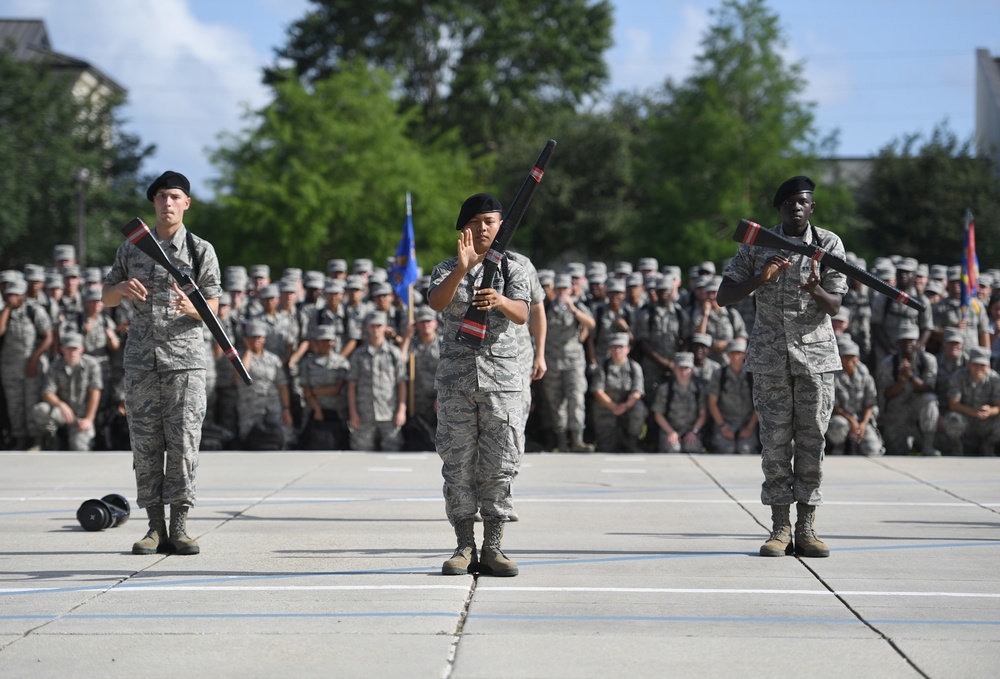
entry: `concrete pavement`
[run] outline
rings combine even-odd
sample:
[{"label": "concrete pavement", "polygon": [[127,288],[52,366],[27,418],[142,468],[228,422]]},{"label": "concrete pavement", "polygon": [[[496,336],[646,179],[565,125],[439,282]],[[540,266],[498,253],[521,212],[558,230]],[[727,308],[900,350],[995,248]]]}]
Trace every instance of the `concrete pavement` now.
[{"label": "concrete pavement", "polygon": [[129,453],[0,453],[0,677],[163,677],[190,674],[212,677],[582,677],[741,676],[996,678],[1000,668],[1000,461],[980,458],[828,458],[825,468],[825,505],[817,514],[817,530],[833,551],[829,559],[763,558],[755,555],[769,528],[769,511],[759,503],[759,458],[737,456],[528,454],[514,489],[521,521],[507,526],[504,551],[521,565],[518,578],[440,576],[440,566],[455,544],[441,501],[440,462],[433,453],[202,453],[198,503],[188,523],[203,549],[197,556],[132,556],[130,545],[145,532],[144,512],[135,508],[127,524],[99,532],[83,532],[74,516],[82,500],[114,493],[135,498]]}]

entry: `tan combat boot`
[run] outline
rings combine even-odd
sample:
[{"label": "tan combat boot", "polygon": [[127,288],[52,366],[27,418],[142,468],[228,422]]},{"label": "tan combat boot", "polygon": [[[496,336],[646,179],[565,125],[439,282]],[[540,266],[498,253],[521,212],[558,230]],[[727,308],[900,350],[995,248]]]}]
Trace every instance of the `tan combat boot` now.
[{"label": "tan combat boot", "polygon": [[171,505],[170,528],[170,541],[176,554],[181,555],[188,555],[197,554],[201,551],[197,542],[186,534],[186,520],[189,507],[181,505]]},{"label": "tan combat boot", "polygon": [[571,452],[594,452],[594,445],[586,444],[583,439],[583,432],[578,430],[570,430],[570,448]]},{"label": "tan combat boot", "polygon": [[829,549],[817,536],[814,529],[814,520],[816,507],[802,503],[797,503],[797,519],[795,527],[795,552],[799,555],[809,557],[829,557]]},{"label": "tan combat boot", "polygon": [[518,565],[505,556],[501,550],[501,544],[504,522],[486,522],[485,527],[486,531],[480,555],[479,573],[501,577],[517,576],[519,572]]},{"label": "tan combat boot", "polygon": [[172,549],[168,537],[164,505],[157,504],[146,508],[149,529],[145,537],[134,543],[132,550],[133,554],[141,555],[170,553]]},{"label": "tan combat boot", "polygon": [[776,557],[793,554],[790,515],[790,505],[771,505],[772,517],[772,531],[769,538],[760,549],[760,556]]},{"label": "tan combat boot", "polygon": [[442,575],[460,575],[477,572],[478,564],[474,532],[475,521],[471,518],[458,522],[454,527],[457,540],[457,547],[451,558],[445,561],[442,567]]}]

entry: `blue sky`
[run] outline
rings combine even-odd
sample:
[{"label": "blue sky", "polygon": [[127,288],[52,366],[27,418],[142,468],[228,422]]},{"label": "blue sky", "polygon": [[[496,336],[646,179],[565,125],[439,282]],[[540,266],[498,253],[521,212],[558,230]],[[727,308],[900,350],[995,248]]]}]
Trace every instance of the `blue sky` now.
[{"label": "blue sky", "polygon": [[[240,130],[243,110],[267,103],[267,91],[260,83],[260,69],[272,60],[274,47],[283,42],[287,26],[308,11],[308,0],[0,0],[0,17],[45,19],[54,49],[92,63],[130,90],[126,128],[158,147],[148,171],[173,169],[186,173],[203,196],[214,173],[205,150],[218,146],[219,132]],[[1000,57],[1000,3],[995,0],[844,0],[826,3],[772,0],[767,5],[778,15],[787,43],[786,58],[805,64],[806,100],[816,102],[816,124],[822,132],[840,131],[839,156],[868,156],[904,134],[927,134],[943,120],[964,140],[973,136],[975,121],[975,49],[983,48]],[[680,81],[689,74],[711,16],[722,0],[615,0],[614,48],[606,54],[611,73],[611,90],[643,90],[661,85],[668,76]]]}]

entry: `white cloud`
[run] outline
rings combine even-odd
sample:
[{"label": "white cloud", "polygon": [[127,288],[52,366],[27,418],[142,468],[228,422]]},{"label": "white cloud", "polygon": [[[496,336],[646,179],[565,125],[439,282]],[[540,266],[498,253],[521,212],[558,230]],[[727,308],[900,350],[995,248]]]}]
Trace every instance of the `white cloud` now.
[{"label": "white cloud", "polygon": [[645,89],[659,87],[670,77],[679,82],[690,74],[704,34],[710,24],[710,17],[704,8],[686,4],[677,9],[639,7],[639,12],[633,16],[624,12],[629,6],[619,4],[615,27],[616,47],[608,53],[608,62],[612,81],[617,89]]},{"label": "white cloud", "polygon": [[157,151],[147,168],[150,173],[172,168],[188,175],[198,192],[205,194],[205,181],[213,172],[204,151],[206,146],[215,146],[219,130],[239,130],[243,101],[256,108],[267,102],[267,89],[260,84],[261,67],[267,63],[271,55],[255,53],[248,33],[233,26],[206,23],[195,17],[188,0],[6,0],[4,11],[6,17],[44,18],[54,50],[88,61],[127,89],[129,104],[124,111],[127,129],[138,134],[144,143],[156,143]]}]

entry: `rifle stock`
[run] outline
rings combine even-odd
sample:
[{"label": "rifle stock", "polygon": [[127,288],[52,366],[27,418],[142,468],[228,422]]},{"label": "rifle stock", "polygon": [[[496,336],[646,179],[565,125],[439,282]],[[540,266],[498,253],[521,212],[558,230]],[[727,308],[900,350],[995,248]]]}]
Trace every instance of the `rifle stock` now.
[{"label": "rifle stock", "polygon": [[896,301],[920,312],[926,311],[926,306],[919,300],[896,288],[877,276],[874,275],[815,244],[808,244],[794,241],[763,227],[759,224],[743,218],[738,225],[732,240],[749,246],[766,247],[791,251],[812,258],[819,264],[825,265],[851,278]]},{"label": "rifle stock", "polygon": [[[523,182],[504,218],[501,226],[483,262],[482,288],[494,288],[496,274],[505,252],[525,212],[538,185],[541,181],[546,167],[556,145],[556,141],[549,139],[531,170]],[[471,303],[455,336],[457,341],[477,349],[481,346],[487,331],[488,311],[475,308]]]},{"label": "rifle stock", "polygon": [[199,313],[204,322],[230,362],[245,384],[250,385],[253,381],[222,325],[195,282],[172,263],[157,241],[152,236],[150,229],[140,218],[136,217],[119,230],[130,242],[160,265],[177,281],[180,288],[191,301]]}]

